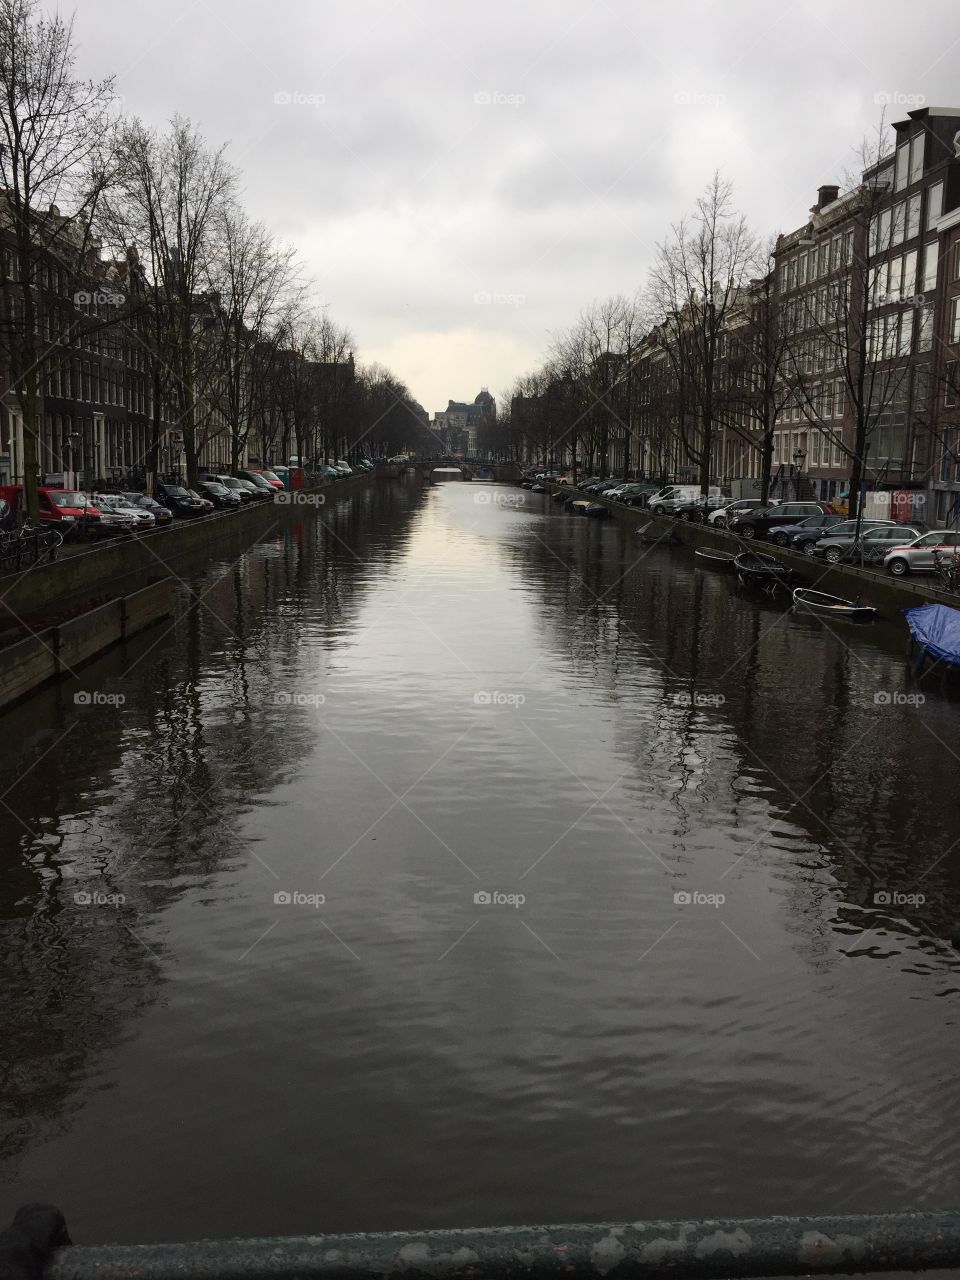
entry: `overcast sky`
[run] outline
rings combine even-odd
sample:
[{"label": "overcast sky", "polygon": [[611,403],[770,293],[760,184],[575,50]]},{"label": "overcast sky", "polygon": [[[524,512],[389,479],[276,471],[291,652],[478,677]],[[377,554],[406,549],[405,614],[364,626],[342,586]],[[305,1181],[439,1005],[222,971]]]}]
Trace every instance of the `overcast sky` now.
[{"label": "overcast sky", "polygon": [[643,283],[656,240],[688,209],[716,166],[734,181],[737,202],[763,234],[801,224],[820,184],[835,181],[855,164],[855,147],[881,118],[900,119],[915,105],[960,106],[960,37],[955,0],[926,0],[913,7],[885,0],[628,3],[623,0],[207,0],[81,0],[75,14],[81,73],[116,76],[127,112],[160,127],[176,110],[196,120],[212,143],[226,141],[244,176],[247,208],[299,249],[333,318],[353,330],[361,358],[388,363],[431,413],[451,399],[473,399],[482,385],[501,395],[517,375],[537,365],[555,333],[592,301]]}]

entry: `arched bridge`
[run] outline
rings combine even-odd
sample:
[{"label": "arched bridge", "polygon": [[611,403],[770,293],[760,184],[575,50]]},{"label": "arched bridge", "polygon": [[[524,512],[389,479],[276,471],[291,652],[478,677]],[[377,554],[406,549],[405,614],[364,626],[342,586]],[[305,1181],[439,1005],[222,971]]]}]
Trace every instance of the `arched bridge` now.
[{"label": "arched bridge", "polygon": [[413,473],[422,481],[427,482],[435,470],[459,470],[465,480],[481,480],[505,483],[515,483],[520,479],[521,471],[519,464],[485,461],[437,460],[417,461],[404,463],[385,464],[378,467],[378,473],[395,476]]}]

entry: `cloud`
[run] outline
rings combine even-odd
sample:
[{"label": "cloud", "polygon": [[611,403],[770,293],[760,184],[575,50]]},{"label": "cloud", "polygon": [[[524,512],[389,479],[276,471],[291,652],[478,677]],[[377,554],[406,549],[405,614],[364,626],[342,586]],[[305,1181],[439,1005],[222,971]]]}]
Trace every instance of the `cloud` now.
[{"label": "cloud", "polygon": [[[118,24],[112,0],[85,0],[77,18],[80,73],[98,77],[115,71],[129,111],[159,126],[177,110],[196,119],[213,142],[229,139],[251,213],[297,244],[335,318],[353,329],[361,358],[395,351],[414,394],[432,407],[523,372],[592,299],[641,286],[657,242],[685,214],[717,166],[734,181],[736,200],[761,236],[800,225],[820,186],[855,166],[854,149],[878,121],[877,92],[913,92],[943,106],[959,102],[950,59],[942,56],[943,32],[953,29],[953,5],[933,0],[904,22],[894,0],[876,0],[869,12],[815,0],[800,8],[748,0],[731,7],[700,0],[673,6],[638,6],[626,0],[562,0],[532,7],[494,0],[481,7],[412,0],[356,0],[349,5],[277,0],[266,16],[259,0],[182,0],[159,18],[152,2],[129,0]],[[474,306],[475,292],[524,295],[523,306]],[[278,91],[301,98],[275,103]]]}]

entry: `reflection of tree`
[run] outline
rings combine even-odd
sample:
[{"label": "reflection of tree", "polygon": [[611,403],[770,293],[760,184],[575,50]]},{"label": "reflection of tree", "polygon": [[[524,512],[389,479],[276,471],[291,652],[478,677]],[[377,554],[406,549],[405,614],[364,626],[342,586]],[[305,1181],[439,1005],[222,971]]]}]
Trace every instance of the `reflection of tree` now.
[{"label": "reflection of tree", "polygon": [[[620,530],[573,530],[565,523],[531,541],[511,563],[528,581],[546,584],[539,605],[545,630],[571,670],[570,679],[605,690],[623,727],[620,749],[649,787],[655,779],[665,803],[701,805],[691,825],[708,828],[718,816],[743,813],[748,797],[761,797],[768,829],[750,857],[780,857],[796,876],[797,914],[804,936],[817,928],[826,882],[838,885],[845,901],[870,906],[877,888],[919,888],[928,896],[921,923],[941,937],[960,908],[960,870],[950,857],[934,862],[952,845],[955,756],[942,744],[952,742],[952,709],[937,704],[911,714],[876,706],[876,691],[908,689],[900,637],[892,629],[831,630],[818,620],[797,618],[785,606],[739,590],[731,579],[695,571],[688,551],[637,547]],[[677,707],[675,693],[722,693],[721,706]],[[843,909],[833,927],[855,933],[853,914]],[[656,698],[655,712],[635,693],[637,685]],[[610,641],[612,614],[617,642]]]},{"label": "reflection of tree", "polygon": [[[239,824],[252,801],[280,785],[313,746],[313,720],[274,703],[274,696],[305,677],[297,663],[301,632],[307,625],[334,650],[348,639],[352,614],[380,567],[400,553],[417,494],[398,486],[381,486],[382,506],[375,522],[363,501],[332,505],[255,547],[237,565],[215,565],[189,580],[202,602],[182,615],[171,635],[150,631],[127,651],[118,651],[85,669],[80,687],[121,689],[127,700],[122,713],[110,708],[79,713],[72,701],[72,685],[44,693],[7,715],[8,740],[21,742],[21,754],[0,763],[0,792],[9,808],[0,824],[0,939],[5,959],[3,1014],[0,1018],[0,1084],[10,1119],[0,1131],[0,1160],[7,1162],[69,1121],[99,1052],[116,1042],[139,1012],[155,999],[164,973],[160,915],[192,885],[223,870],[243,850]],[[122,907],[80,907],[73,900],[77,891],[126,895]]]}]

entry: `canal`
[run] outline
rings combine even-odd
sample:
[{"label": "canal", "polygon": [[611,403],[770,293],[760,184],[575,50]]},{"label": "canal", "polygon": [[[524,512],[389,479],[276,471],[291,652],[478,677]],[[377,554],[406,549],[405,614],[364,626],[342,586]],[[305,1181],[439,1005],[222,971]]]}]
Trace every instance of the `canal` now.
[{"label": "canal", "polygon": [[960,1097],[955,1061],[960,959],[945,940],[960,911],[957,815],[960,704],[939,687],[911,684],[900,623],[833,630],[740,592],[730,579],[697,571],[687,550],[641,546],[626,528],[567,516],[544,496],[459,482],[428,488],[389,480],[270,533],[241,560],[215,564],[187,583],[196,601],[171,634],[155,630],[4,716],[0,766],[0,909],[5,967],[0,1048],[4,1113],[0,1162],[6,1208],[39,1197],[60,1204],[79,1243],[520,1223],[955,1207]]}]

